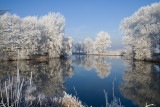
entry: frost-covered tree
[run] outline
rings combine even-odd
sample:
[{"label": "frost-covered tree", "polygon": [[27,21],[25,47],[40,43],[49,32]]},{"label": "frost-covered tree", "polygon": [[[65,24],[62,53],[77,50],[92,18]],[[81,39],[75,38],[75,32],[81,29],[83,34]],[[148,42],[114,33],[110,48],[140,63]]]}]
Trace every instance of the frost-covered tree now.
[{"label": "frost-covered tree", "polygon": [[88,53],[92,52],[93,50],[93,43],[92,39],[88,38],[87,37],[84,41],[84,50]]},{"label": "frost-covered tree", "polygon": [[73,38],[64,36],[64,34],[65,18],[59,13],[48,13],[50,14],[44,16],[39,19],[38,18],[34,16],[30,16],[23,18],[21,18],[16,15],[5,14],[1,16],[0,17],[0,60],[16,60],[17,56],[17,48],[21,48],[20,51],[20,59],[31,59],[43,56],[46,58],[50,58],[59,57],[63,55],[70,54],[71,54],[72,50],[72,39]]},{"label": "frost-covered tree", "polygon": [[[128,39],[130,38],[135,42],[132,42],[132,46],[135,53],[135,58],[138,59],[144,60],[145,59],[151,59],[153,58],[154,50],[155,48],[160,46],[159,44],[160,38],[160,18],[159,20],[160,14],[160,3],[155,3],[150,6],[146,6],[141,8],[131,16],[124,19],[121,23],[120,30],[121,28],[122,33],[126,34],[125,35],[125,36],[129,36]],[[143,53],[147,53],[147,55],[145,54]],[[131,44],[129,42],[127,43]],[[128,40],[130,41],[132,40]]]},{"label": "frost-covered tree", "polygon": [[106,32],[102,31],[97,34],[96,42],[95,40],[94,46],[95,50],[99,53],[104,53],[107,47],[110,47],[111,42],[109,34]]},{"label": "frost-covered tree", "polygon": [[[0,17],[0,27],[1,25],[0,30],[0,35],[1,33],[0,37],[1,35],[0,43],[3,44],[7,44],[13,42],[19,42],[20,44],[20,35],[21,37],[20,32],[21,20],[19,16],[18,18],[18,16],[14,14],[15,15],[6,14]],[[19,39],[19,40],[17,39],[18,37]]]},{"label": "frost-covered tree", "polygon": [[21,43],[22,45],[21,39],[22,39],[20,31],[21,24],[22,20],[16,15],[5,14],[1,16],[0,17],[0,39],[1,37],[0,42],[0,49],[2,53],[0,53],[4,56],[2,58],[6,60],[7,59],[15,59],[17,54],[17,46],[18,48]]},{"label": "frost-covered tree", "polygon": [[123,39],[123,45],[124,43],[126,50],[127,48],[127,52],[123,55],[128,58],[133,58],[135,54],[134,49],[133,51],[134,47],[134,43],[135,41],[133,37],[131,36],[124,36]]},{"label": "frost-covered tree", "polygon": [[35,55],[38,54],[38,49],[41,38],[42,40],[41,35],[41,31],[39,29],[38,18],[34,16],[33,17],[29,16],[22,19],[21,29],[20,31],[22,39],[21,40],[22,44],[22,48],[20,54],[21,59],[31,59],[29,58],[33,56],[31,55]]},{"label": "frost-covered tree", "polygon": [[61,52],[61,56],[66,55],[71,55],[72,53],[72,45],[73,39],[70,37],[64,36],[63,39]]},{"label": "frost-covered tree", "polygon": [[63,38],[64,34],[65,18],[59,13],[49,13],[49,14],[42,17],[41,17],[39,21],[42,26],[41,31],[41,35],[43,39],[41,42],[41,50],[43,50],[43,52],[47,53],[49,58],[59,57],[61,55],[62,43]]}]

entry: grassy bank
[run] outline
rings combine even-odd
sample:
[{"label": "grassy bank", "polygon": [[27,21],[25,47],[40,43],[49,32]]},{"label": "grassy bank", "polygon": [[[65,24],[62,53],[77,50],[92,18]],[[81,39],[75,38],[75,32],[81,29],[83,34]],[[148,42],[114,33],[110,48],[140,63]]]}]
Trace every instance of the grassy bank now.
[{"label": "grassy bank", "polygon": [[102,56],[123,56],[120,54],[115,54],[103,53],[87,53],[85,54],[89,55]]}]

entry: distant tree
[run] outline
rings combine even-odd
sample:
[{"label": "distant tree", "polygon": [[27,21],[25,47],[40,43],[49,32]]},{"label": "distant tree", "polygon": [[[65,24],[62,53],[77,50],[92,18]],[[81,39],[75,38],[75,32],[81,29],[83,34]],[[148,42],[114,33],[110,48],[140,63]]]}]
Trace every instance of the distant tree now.
[{"label": "distant tree", "polygon": [[77,42],[74,46],[76,52],[80,52],[78,53],[84,52],[84,44],[81,42]]},{"label": "distant tree", "polygon": [[102,31],[97,34],[96,42],[95,40],[94,46],[95,50],[99,53],[104,53],[107,47],[110,47],[111,42],[109,34],[106,32]]},{"label": "distant tree", "polygon": [[[154,54],[154,49],[158,47],[160,47],[159,40],[160,42],[160,18],[159,20],[160,14],[160,3],[155,3],[150,6],[143,7],[141,8],[130,17],[124,19],[121,23],[120,30],[126,35],[124,36],[129,36],[126,38],[128,38],[127,40],[132,41],[131,44],[129,41],[128,44],[132,45],[133,50],[135,54],[135,58],[138,59],[144,60],[145,59],[152,59]],[[130,39],[132,39],[132,40],[128,40]],[[126,42],[126,39],[125,41],[123,42]]]},{"label": "distant tree", "polygon": [[84,41],[84,50],[88,53],[93,51],[93,42],[90,38],[86,38]]}]

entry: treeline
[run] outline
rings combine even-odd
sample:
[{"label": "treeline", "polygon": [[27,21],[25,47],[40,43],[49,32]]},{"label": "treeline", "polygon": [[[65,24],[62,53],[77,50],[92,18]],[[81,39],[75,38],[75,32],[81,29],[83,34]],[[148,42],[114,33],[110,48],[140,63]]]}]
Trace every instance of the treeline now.
[{"label": "treeline", "polygon": [[87,38],[83,41],[85,42],[78,42],[73,44],[73,52],[84,53],[104,53],[106,52],[106,48],[110,47],[111,42],[110,37],[110,35],[106,32],[102,31],[98,33],[97,36],[96,40],[94,42],[91,38]]},{"label": "treeline", "polygon": [[5,14],[0,16],[0,60],[16,60],[17,52],[18,47],[20,50],[20,59],[24,59],[45,58],[51,58],[63,56],[67,54],[71,54],[72,52],[72,39],[71,37],[67,37],[64,33],[65,22],[65,18],[59,13],[48,13],[48,15],[43,16],[39,18],[35,16],[29,16],[24,18],[20,18],[20,17],[14,14],[15,15]]}]

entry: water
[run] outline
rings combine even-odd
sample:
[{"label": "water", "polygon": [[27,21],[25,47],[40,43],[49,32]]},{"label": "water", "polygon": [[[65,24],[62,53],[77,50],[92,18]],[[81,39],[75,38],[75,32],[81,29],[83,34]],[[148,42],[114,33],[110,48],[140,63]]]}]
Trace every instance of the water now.
[{"label": "water", "polygon": [[[39,86],[39,90],[35,94],[42,93],[49,97],[56,96],[62,96],[63,92],[64,91],[77,97],[85,104],[89,106],[98,107],[105,107],[106,103],[104,89],[107,94],[109,104],[115,98],[120,99],[121,105],[128,107],[144,107],[146,103],[149,104],[155,104],[157,107],[160,106],[160,64],[156,63],[143,62],[141,61],[137,62],[130,60],[124,60],[119,57],[99,57],[80,55],[74,55],[64,59],[60,59],[56,58],[51,60],[45,61],[20,61],[19,70],[20,68],[20,75],[27,80],[30,78],[30,74],[32,71],[33,79],[33,83]],[[1,79],[8,75],[16,76],[16,62],[1,62],[0,67],[0,79]]]}]

